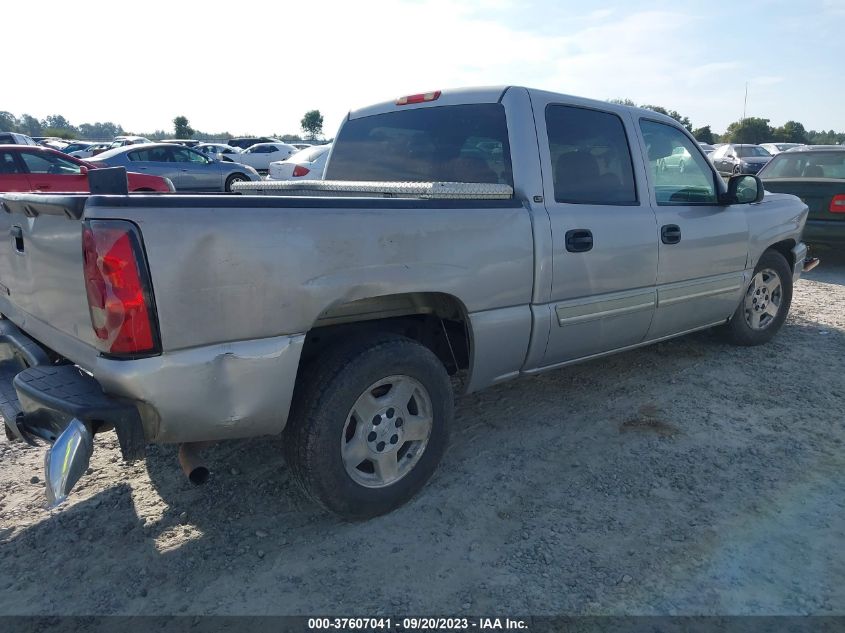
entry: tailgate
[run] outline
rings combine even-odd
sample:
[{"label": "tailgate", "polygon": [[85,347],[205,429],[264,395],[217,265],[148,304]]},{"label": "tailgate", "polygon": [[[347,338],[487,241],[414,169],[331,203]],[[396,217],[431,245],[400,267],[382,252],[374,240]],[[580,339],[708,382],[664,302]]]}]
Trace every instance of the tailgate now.
[{"label": "tailgate", "polygon": [[[0,200],[0,282],[0,312],[24,330],[36,327],[44,344],[60,352],[67,347],[67,337],[94,346],[95,338],[91,323],[84,282],[81,235],[82,229],[81,218],[87,196],[47,196],[35,194],[4,195]],[[43,324],[33,324],[33,318]]]}]

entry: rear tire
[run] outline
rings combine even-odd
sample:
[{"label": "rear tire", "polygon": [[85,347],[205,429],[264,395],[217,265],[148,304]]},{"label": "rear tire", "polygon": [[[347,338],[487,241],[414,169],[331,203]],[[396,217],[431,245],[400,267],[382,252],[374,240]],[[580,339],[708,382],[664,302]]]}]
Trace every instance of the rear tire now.
[{"label": "rear tire", "polygon": [[225,185],[225,192],[232,192],[232,185],[237,182],[248,182],[250,179],[245,175],[240,173],[236,173],[230,175],[227,179]]},{"label": "rear tire", "polygon": [[402,505],[415,495],[432,476],[446,449],[453,412],[453,395],[450,380],[443,364],[429,349],[412,340],[397,335],[383,335],[340,348],[318,359],[305,369],[299,382],[290,418],[284,433],[284,444],[287,463],[295,479],[309,496],[325,508],[348,520],[366,519],[386,513]]},{"label": "rear tire", "polygon": [[793,287],[792,282],[792,272],[784,256],[774,250],[768,250],[762,255],[755,268],[753,278],[731,320],[721,328],[728,341],[736,345],[747,346],[759,345],[767,342],[775,336],[785,321],[791,304]]}]

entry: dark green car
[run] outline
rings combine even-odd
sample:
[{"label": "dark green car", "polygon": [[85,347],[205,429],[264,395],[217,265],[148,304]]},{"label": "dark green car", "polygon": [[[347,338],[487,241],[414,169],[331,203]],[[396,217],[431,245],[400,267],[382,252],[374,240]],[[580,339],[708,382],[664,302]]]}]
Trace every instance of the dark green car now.
[{"label": "dark green car", "polygon": [[808,146],[781,153],[774,157],[758,174],[767,191],[792,194],[801,198],[809,208],[809,214],[802,237],[805,243],[845,246],[845,147],[839,148],[829,146],[823,149]]}]

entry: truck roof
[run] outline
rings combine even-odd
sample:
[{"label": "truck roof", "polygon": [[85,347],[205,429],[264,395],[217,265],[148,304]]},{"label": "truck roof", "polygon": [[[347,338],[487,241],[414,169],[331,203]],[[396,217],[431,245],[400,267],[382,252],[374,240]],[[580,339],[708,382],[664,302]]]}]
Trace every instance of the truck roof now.
[{"label": "truck roof", "polygon": [[508,90],[515,89],[524,90],[533,95],[558,98],[570,104],[603,109],[618,112],[633,111],[640,115],[678,125],[676,121],[670,117],[651,110],[593,99],[585,98],[567,94],[530,88],[522,86],[504,86],[463,87],[441,90],[439,96],[434,100],[398,106],[396,100],[386,101],[350,111],[347,119],[355,119],[400,110],[427,107],[432,107],[478,103],[495,103],[500,101]]}]

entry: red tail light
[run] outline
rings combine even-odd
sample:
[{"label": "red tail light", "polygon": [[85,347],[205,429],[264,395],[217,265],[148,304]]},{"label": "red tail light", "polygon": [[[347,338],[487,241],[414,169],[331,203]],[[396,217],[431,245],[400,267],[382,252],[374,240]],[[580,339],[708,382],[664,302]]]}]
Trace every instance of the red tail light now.
[{"label": "red tail light", "polygon": [[433,101],[438,99],[441,95],[441,90],[400,97],[395,102],[396,105],[403,105],[414,104]]},{"label": "red tail light", "polygon": [[301,177],[306,175],[311,172],[309,169],[301,165],[296,165],[293,171],[292,175],[295,177]]},{"label": "red tail light", "polygon": [[832,199],[829,206],[829,212],[834,213],[845,213],[845,194],[836,194]]},{"label": "red tail light", "polygon": [[160,353],[160,341],[154,316],[150,281],[137,228],[129,222],[108,220],[91,220],[84,223],[82,237],[85,284],[91,320],[94,331],[100,342],[99,347],[103,353],[118,355],[148,355]]}]

